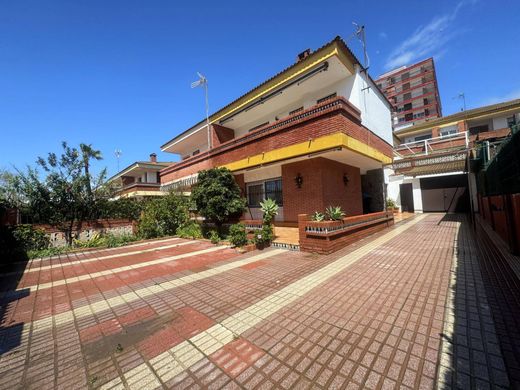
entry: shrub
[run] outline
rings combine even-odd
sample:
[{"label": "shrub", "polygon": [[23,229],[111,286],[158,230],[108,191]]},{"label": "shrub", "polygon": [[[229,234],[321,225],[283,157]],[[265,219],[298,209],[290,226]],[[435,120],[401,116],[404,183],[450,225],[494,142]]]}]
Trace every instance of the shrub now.
[{"label": "shrub", "polygon": [[321,222],[325,219],[325,215],[322,213],[318,211],[316,211],[312,214],[311,219],[313,221]]},{"label": "shrub", "polygon": [[69,249],[66,247],[48,247],[48,248],[36,250],[31,250],[27,251],[27,256],[29,259],[33,259],[42,257],[46,257],[58,255],[67,252]]},{"label": "shrub", "polygon": [[49,238],[43,229],[34,228],[32,225],[18,225],[13,229],[12,233],[14,238],[19,246],[25,250],[40,250],[48,248],[50,244]]},{"label": "shrub", "polygon": [[278,205],[277,205],[275,200],[268,198],[269,199],[264,199],[260,204],[261,210],[263,214],[263,223],[266,224],[271,224],[276,215],[278,215]]},{"label": "shrub", "polygon": [[329,219],[335,221],[340,220],[344,217],[345,213],[343,211],[340,206],[329,206],[326,210],[326,214]]},{"label": "shrub", "polygon": [[236,247],[241,247],[247,244],[248,242],[246,230],[244,225],[239,223],[240,224],[235,224],[230,226],[229,234],[228,238],[232,245]]},{"label": "shrub", "polygon": [[214,168],[209,170],[203,170],[199,172],[197,184],[193,187],[191,197],[195,207],[199,214],[209,221],[215,223],[219,232],[222,225],[232,219],[240,216],[245,209],[246,201],[241,195],[241,191],[234,178],[233,174],[226,168]]},{"label": "shrub", "polygon": [[150,200],[145,206],[138,225],[138,232],[140,237],[147,238],[152,238],[176,234],[177,229],[188,221],[189,216],[188,207],[188,202],[186,198],[170,192],[169,194],[161,198]]},{"label": "shrub", "polygon": [[386,207],[388,208],[392,208],[392,209],[397,207],[396,203],[393,199],[389,198],[387,198],[386,201]]},{"label": "shrub", "polygon": [[106,246],[109,247],[117,247],[125,245],[129,243],[137,241],[140,238],[132,234],[122,234],[120,235],[108,234],[105,236],[106,242]]},{"label": "shrub", "polygon": [[209,235],[209,238],[212,244],[213,243],[214,245],[218,245],[220,241],[220,238],[218,232],[214,230],[212,230]]},{"label": "shrub", "polygon": [[255,234],[253,241],[256,245],[256,246],[261,248],[267,245],[271,242],[273,238],[273,234],[272,227],[271,225],[264,224],[261,230],[260,231],[256,231]]},{"label": "shrub", "polygon": [[178,235],[182,238],[186,238],[199,239],[203,237],[201,228],[199,224],[193,221],[191,221],[186,223],[177,229],[176,234]]}]

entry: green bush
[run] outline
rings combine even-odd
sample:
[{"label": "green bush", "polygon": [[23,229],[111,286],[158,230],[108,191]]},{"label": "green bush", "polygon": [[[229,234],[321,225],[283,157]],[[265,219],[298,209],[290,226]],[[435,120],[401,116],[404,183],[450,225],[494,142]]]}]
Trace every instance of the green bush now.
[{"label": "green bush", "polygon": [[189,217],[188,202],[186,198],[170,192],[169,194],[161,198],[150,200],[145,206],[138,225],[138,232],[140,237],[147,238],[154,238],[163,236],[176,234],[177,229],[187,222]]},{"label": "green bush", "polygon": [[218,231],[221,232],[221,226],[225,223],[240,216],[246,208],[246,200],[242,197],[240,188],[236,182],[232,173],[226,168],[215,168],[200,171],[198,175],[198,183],[192,188],[191,199],[198,213],[208,221],[213,222],[216,226]]},{"label": "green bush", "polygon": [[220,241],[220,237],[217,231],[213,230],[212,230],[209,235],[209,238],[212,244],[213,243],[214,245],[218,245]]},{"label": "green bush", "polygon": [[193,221],[189,221],[191,222],[186,223],[177,229],[176,234],[183,238],[199,239],[203,237],[201,228],[199,224]]},{"label": "green bush", "polygon": [[58,255],[66,252],[71,249],[67,247],[48,247],[48,248],[36,250],[31,250],[27,251],[27,256],[29,259],[33,259],[42,257],[46,257]]},{"label": "green bush", "polygon": [[236,247],[241,247],[247,244],[248,242],[246,230],[244,225],[239,223],[240,224],[235,224],[230,226],[228,238],[232,245]]},{"label": "green bush", "polygon": [[259,231],[255,231],[255,235],[253,241],[257,246],[261,248],[268,245],[273,239],[273,232],[272,227],[273,226],[264,224],[261,230]]},{"label": "green bush", "polygon": [[34,228],[32,225],[17,225],[12,232],[14,238],[19,246],[25,250],[40,250],[48,248],[50,244],[49,238],[43,229]]},{"label": "green bush", "polygon": [[116,247],[123,246],[132,242],[138,241],[139,237],[132,234],[122,234],[120,235],[108,234],[105,236],[106,242],[106,246],[109,247]]}]

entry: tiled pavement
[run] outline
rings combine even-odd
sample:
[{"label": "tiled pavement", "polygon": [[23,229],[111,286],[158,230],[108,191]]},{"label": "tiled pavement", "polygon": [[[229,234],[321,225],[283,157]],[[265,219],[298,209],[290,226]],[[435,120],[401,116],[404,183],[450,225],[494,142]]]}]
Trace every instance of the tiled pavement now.
[{"label": "tiled pavement", "polygon": [[[372,388],[450,388],[459,385],[463,388],[509,387],[508,370],[504,362],[492,311],[489,307],[489,290],[484,287],[480,261],[470,230],[461,217],[436,214],[416,216],[331,255],[323,256],[280,250],[268,250],[241,255],[226,247],[215,247],[208,243],[174,239],[137,245],[124,249],[90,252],[62,258],[32,262],[21,278],[15,291],[5,292],[1,298],[0,361],[0,388],[115,388]],[[7,280],[21,275],[9,274],[0,286],[8,286]]]}]

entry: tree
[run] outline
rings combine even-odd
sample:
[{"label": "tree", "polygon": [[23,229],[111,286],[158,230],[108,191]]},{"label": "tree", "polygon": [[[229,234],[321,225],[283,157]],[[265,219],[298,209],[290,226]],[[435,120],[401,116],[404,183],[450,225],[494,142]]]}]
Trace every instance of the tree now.
[{"label": "tree", "polygon": [[192,191],[191,197],[199,214],[216,225],[219,232],[223,223],[227,222],[233,218],[239,217],[244,211],[246,206],[246,201],[241,195],[241,191],[232,174],[227,168],[212,168],[214,169],[200,171],[198,175],[198,181]]},{"label": "tree", "polygon": [[83,162],[84,173],[87,180],[87,195],[92,196],[91,178],[90,173],[90,160],[93,159],[98,160],[102,160],[102,156],[100,151],[92,148],[92,144],[88,144],[81,143],[80,146]]},{"label": "tree", "polygon": [[79,232],[83,222],[89,219],[96,218],[99,213],[95,203],[110,196],[109,190],[104,184],[106,176],[106,170],[102,170],[93,182],[88,167],[85,171],[85,155],[76,148],[71,147],[63,141],[61,156],[50,152],[46,158],[38,157],[37,164],[47,174],[43,180],[36,169],[28,167],[26,172],[18,171],[16,182],[17,189],[24,199],[24,205],[28,212],[35,221],[51,224],[64,233],[68,246],[72,243],[74,226]]}]

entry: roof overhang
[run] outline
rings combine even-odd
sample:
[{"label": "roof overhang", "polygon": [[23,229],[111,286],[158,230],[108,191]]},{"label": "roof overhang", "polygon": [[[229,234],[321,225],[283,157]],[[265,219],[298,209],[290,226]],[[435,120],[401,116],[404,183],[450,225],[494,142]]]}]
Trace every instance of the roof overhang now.
[{"label": "roof overhang", "polygon": [[124,176],[131,176],[136,177],[140,176],[145,173],[151,171],[159,171],[172,164],[169,163],[153,163],[139,162],[135,162],[122,170],[106,181],[110,182],[114,181]]},{"label": "roof overhang", "polygon": [[[299,79],[306,78],[308,74],[315,72],[328,61],[335,58],[342,64],[349,74],[354,74],[356,71],[355,66],[361,64],[340,37],[337,38],[315,51],[304,59],[292,65],[239,98],[211,115],[209,119],[210,123],[217,123],[224,121],[237,113],[242,111],[253,105],[261,103],[263,99],[269,98],[277,93],[280,89],[288,86],[295,82]],[[197,133],[207,128],[206,121],[202,120],[194,126],[180,134],[161,146],[161,150],[167,152],[174,152],[172,147],[178,143],[183,141]],[[377,90],[378,88],[371,78],[369,78]],[[385,95],[380,91],[381,95],[386,99]]]}]

